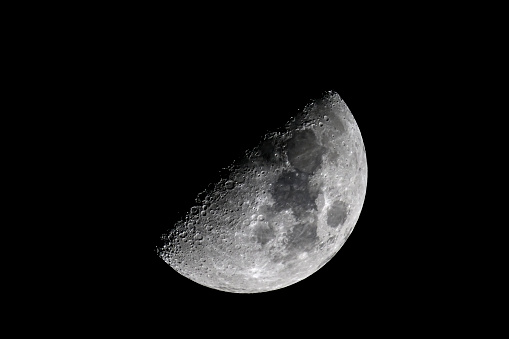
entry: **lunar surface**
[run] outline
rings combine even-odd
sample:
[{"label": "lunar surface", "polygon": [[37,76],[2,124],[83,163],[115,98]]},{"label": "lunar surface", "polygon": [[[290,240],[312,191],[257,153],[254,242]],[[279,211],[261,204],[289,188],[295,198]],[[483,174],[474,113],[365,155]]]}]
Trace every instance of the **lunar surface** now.
[{"label": "lunar surface", "polygon": [[184,217],[162,236],[164,245],[157,248],[158,255],[180,274],[199,284],[218,290],[237,293],[256,293],[280,289],[305,279],[326,264],[340,249],[351,233],[360,215],[366,193],[367,179],[367,166],[366,153],[359,128],[346,104],[337,93],[328,92],[321,98],[313,101],[278,131],[266,134],[255,148],[247,151],[244,157],[233,162],[224,178],[196,196],[196,202]]}]

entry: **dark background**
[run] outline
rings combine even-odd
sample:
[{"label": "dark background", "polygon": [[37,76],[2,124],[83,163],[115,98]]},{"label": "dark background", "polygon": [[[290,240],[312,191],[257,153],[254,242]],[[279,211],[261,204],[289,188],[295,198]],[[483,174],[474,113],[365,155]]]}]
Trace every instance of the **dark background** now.
[{"label": "dark background", "polygon": [[[369,61],[364,62],[343,60],[331,65],[303,64],[298,60],[287,59],[277,60],[222,60],[221,56],[216,60],[196,58],[189,62],[172,61],[160,70],[161,62],[150,68],[146,78],[142,76],[125,92],[116,93],[126,109],[118,111],[108,130],[115,130],[109,161],[113,160],[115,171],[111,173],[115,189],[127,202],[118,213],[128,217],[125,229],[132,243],[120,244],[119,258],[124,264],[112,263],[120,276],[129,275],[129,296],[146,305],[171,303],[186,294],[190,299],[183,307],[190,307],[194,303],[267,303],[299,299],[312,303],[351,303],[358,299],[365,300],[368,296],[385,299],[387,280],[393,280],[394,254],[390,240],[395,237],[394,225],[401,222],[380,206],[380,200],[391,199],[378,190],[390,181],[386,174],[398,167],[391,136],[398,129],[387,112],[388,101],[392,100],[384,88],[391,85],[383,65],[369,65]],[[302,282],[281,290],[255,295],[234,295],[201,286],[180,275],[156,256],[155,249],[159,236],[191,207],[197,194],[219,178],[219,170],[258,142],[265,132],[278,129],[314,98],[319,98],[328,90],[336,91],[344,99],[354,115],[364,138],[368,162],[368,188],[365,204],[359,221],[352,235],[338,254],[320,270]]]},{"label": "dark background", "polygon": [[[421,160],[407,141],[416,126],[415,102],[426,101],[426,95],[409,85],[409,79],[422,76],[423,69],[406,72],[410,60],[382,53],[388,46],[377,45],[338,47],[313,52],[265,46],[261,49],[249,45],[215,45],[176,49],[147,43],[146,49],[89,59],[80,71],[86,81],[85,91],[75,95],[82,100],[84,126],[91,126],[84,143],[94,162],[86,165],[91,175],[86,180],[99,190],[98,202],[93,203],[109,217],[102,220],[96,236],[102,247],[93,249],[101,263],[99,272],[88,278],[91,290],[100,295],[101,304],[129,318],[160,319],[192,319],[196,314],[213,316],[219,304],[230,315],[236,317],[248,307],[265,309],[262,319],[270,318],[282,312],[299,317],[295,308],[305,307],[307,312],[323,312],[325,317],[335,318],[324,309],[328,306],[347,317],[355,309],[354,318],[365,304],[379,312],[396,299],[400,305],[420,297],[423,276],[416,267],[422,267],[422,256],[408,255],[421,240],[415,230],[421,221],[415,222],[410,191],[420,189],[414,174]],[[219,171],[246,150],[256,145],[262,134],[278,129],[308,103],[330,90],[336,91],[345,101],[358,123],[366,148],[368,164],[368,182],[366,199],[358,222],[350,238],[334,258],[317,272],[299,283],[277,291],[251,295],[233,294],[214,290],[197,284],[180,275],[158,257],[155,251],[160,235],[175,223],[192,205],[197,194],[220,177]],[[402,298],[408,292],[411,299]]]},{"label": "dark background", "polygon": [[[166,336],[174,335],[176,329],[192,337],[198,329],[228,333],[239,325],[249,334],[265,333],[271,325],[299,330],[337,327],[358,330],[398,327],[418,317],[416,331],[428,328],[437,309],[449,323],[447,306],[470,297],[457,292],[463,281],[448,280],[460,264],[469,265],[457,248],[457,233],[473,237],[462,243],[476,245],[478,232],[466,232],[450,210],[459,191],[449,184],[463,172],[449,165],[459,149],[468,151],[473,166],[484,156],[471,148],[483,140],[456,137],[456,130],[475,131],[483,123],[465,118],[467,112],[482,117],[485,113],[473,92],[487,84],[474,81],[477,65],[483,73],[490,73],[476,55],[493,55],[486,46],[491,44],[472,15],[461,16],[456,6],[449,12],[437,7],[399,8],[364,6],[358,19],[347,9],[320,8],[320,14],[309,15],[331,26],[312,33],[308,16],[294,17],[286,10],[280,13],[266,10],[276,27],[267,24],[267,15],[253,16],[252,22],[239,13],[228,21],[201,8],[184,13],[178,9],[150,11],[145,15],[91,8],[93,15],[55,11],[58,21],[34,11],[43,24],[10,26],[8,34],[17,44],[8,50],[16,61],[5,65],[16,77],[7,87],[17,93],[15,115],[22,129],[8,144],[27,143],[29,151],[19,153],[19,159],[31,159],[29,166],[19,165],[27,176],[20,181],[37,182],[36,195],[19,189],[19,194],[51,204],[48,217],[27,209],[23,213],[37,216],[36,229],[57,239],[56,260],[30,247],[20,249],[31,257],[22,268],[31,271],[33,263],[57,263],[58,279],[51,272],[32,273],[26,282],[32,286],[45,279],[68,299],[69,305],[83,310],[85,322],[95,330],[98,318],[123,330],[161,328]],[[327,90],[337,91],[351,109],[363,135],[368,161],[368,184],[366,200],[357,226],[340,252],[320,270],[303,281],[282,290],[252,295],[229,294],[200,286],[177,274],[154,254],[159,235],[190,207],[197,193],[218,177],[218,170],[258,140],[266,132],[280,127],[295,111]],[[437,243],[447,229],[455,235],[443,242],[447,251],[439,252]],[[467,216],[477,213],[473,202],[459,205]],[[56,216],[65,219],[63,231],[52,227]],[[49,300],[41,307],[46,314],[54,294],[41,291]],[[46,245],[28,229],[26,235]],[[296,22],[291,26],[283,20],[292,17]],[[59,203],[51,201],[50,194],[59,196]],[[24,38],[15,37],[18,31],[26,31]],[[76,317],[69,307],[62,311]],[[459,181],[468,188],[472,181]]]}]

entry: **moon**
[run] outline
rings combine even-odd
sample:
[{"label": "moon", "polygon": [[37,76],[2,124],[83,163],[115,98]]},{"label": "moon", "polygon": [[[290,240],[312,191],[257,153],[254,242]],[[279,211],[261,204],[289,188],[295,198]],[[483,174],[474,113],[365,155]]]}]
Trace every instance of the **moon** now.
[{"label": "moon", "polygon": [[296,283],[308,277],[325,265],[341,248],[351,233],[359,218],[365,197],[367,184],[367,164],[365,148],[358,125],[346,104],[337,93],[329,91],[320,98],[312,101],[278,131],[270,132],[263,136],[256,147],[245,152],[245,156],[232,162],[225,177],[197,195],[196,204],[190,207],[186,215],[161,236],[163,244],[156,249],[158,255],[177,272],[198,284],[221,291],[237,293],[258,293],[280,289]]}]

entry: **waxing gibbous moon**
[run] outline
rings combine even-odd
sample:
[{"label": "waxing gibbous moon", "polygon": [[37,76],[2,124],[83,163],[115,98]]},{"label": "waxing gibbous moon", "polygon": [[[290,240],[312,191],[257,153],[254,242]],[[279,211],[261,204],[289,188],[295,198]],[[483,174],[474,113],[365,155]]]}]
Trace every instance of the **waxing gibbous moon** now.
[{"label": "waxing gibbous moon", "polygon": [[328,92],[321,98],[313,101],[305,107],[280,130],[265,134],[254,149],[246,150],[245,156],[229,165],[227,176],[203,192],[197,192],[196,204],[190,208],[185,217],[174,225],[162,237],[164,244],[157,248],[158,255],[175,270],[196,283],[218,290],[237,293],[255,293],[280,289],[305,279],[326,264],[340,249],[351,233],[360,215],[366,193],[367,179],[367,165],[366,154],[359,127],[346,104],[337,93]]}]

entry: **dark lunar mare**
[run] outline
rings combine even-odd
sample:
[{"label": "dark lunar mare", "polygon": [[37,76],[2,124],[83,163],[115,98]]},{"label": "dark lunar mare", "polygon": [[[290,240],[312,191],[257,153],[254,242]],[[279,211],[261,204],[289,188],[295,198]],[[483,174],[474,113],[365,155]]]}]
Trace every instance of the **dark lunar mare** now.
[{"label": "dark lunar mare", "polygon": [[320,166],[322,161],[322,157],[326,150],[325,147],[318,144],[314,132],[310,130],[297,131],[294,136],[287,142],[287,148],[288,160],[295,169],[308,174],[314,173]]},{"label": "dark lunar mare", "polygon": [[281,160],[281,151],[280,146],[275,138],[271,138],[260,143],[258,147],[260,154],[264,161],[270,164],[278,164]]},{"label": "dark lunar mare", "polygon": [[[273,207],[276,212],[280,212],[284,210],[291,209],[294,215],[297,220],[302,219],[308,215],[315,215],[317,211],[317,206],[315,202],[319,192],[315,190],[310,190],[309,179],[310,175],[315,172],[321,167],[322,161],[322,157],[326,150],[325,147],[318,144],[314,132],[309,130],[297,131],[292,138],[286,143],[288,159],[294,170],[285,170],[276,181],[272,191],[272,196],[275,202]],[[278,259],[284,261],[293,259],[304,251],[311,251],[318,241],[316,219],[312,222],[298,222],[287,235],[287,243],[286,248],[289,254],[283,258]]]},{"label": "dark lunar mare", "polygon": [[314,132],[310,130],[296,131],[292,138],[287,141],[286,146],[288,159],[294,170],[284,170],[275,183],[272,193],[275,203],[274,207],[278,212],[291,208],[296,218],[301,217],[306,210],[312,210],[317,211],[317,207],[315,202],[318,192],[310,190],[309,183],[309,176],[317,170],[322,165],[322,157],[326,150],[325,147],[318,144]]},{"label": "dark lunar mare", "polygon": [[274,205],[274,209],[278,212],[289,209],[292,210],[296,218],[302,217],[306,210],[318,210],[315,201],[317,196],[316,193],[311,193],[309,189],[309,176],[305,173],[298,171],[292,171],[284,170],[273,186],[272,196],[275,202]]},{"label": "dark lunar mare", "polygon": [[335,201],[329,209],[327,213],[327,224],[331,227],[335,228],[341,225],[343,225],[346,220],[348,213],[348,208],[346,203],[342,201],[338,200],[339,201]]},{"label": "dark lunar mare", "polygon": [[265,224],[259,224],[256,229],[255,232],[256,241],[262,245],[263,246],[264,245],[272,239],[274,238],[275,234],[273,227],[269,224],[267,223]]},{"label": "dark lunar mare", "polygon": [[311,223],[300,223],[294,226],[290,233],[288,235],[288,243],[287,248],[294,251],[297,251],[297,254],[303,251],[307,251],[312,249],[315,243],[318,239],[317,234],[317,226],[316,221]]}]

